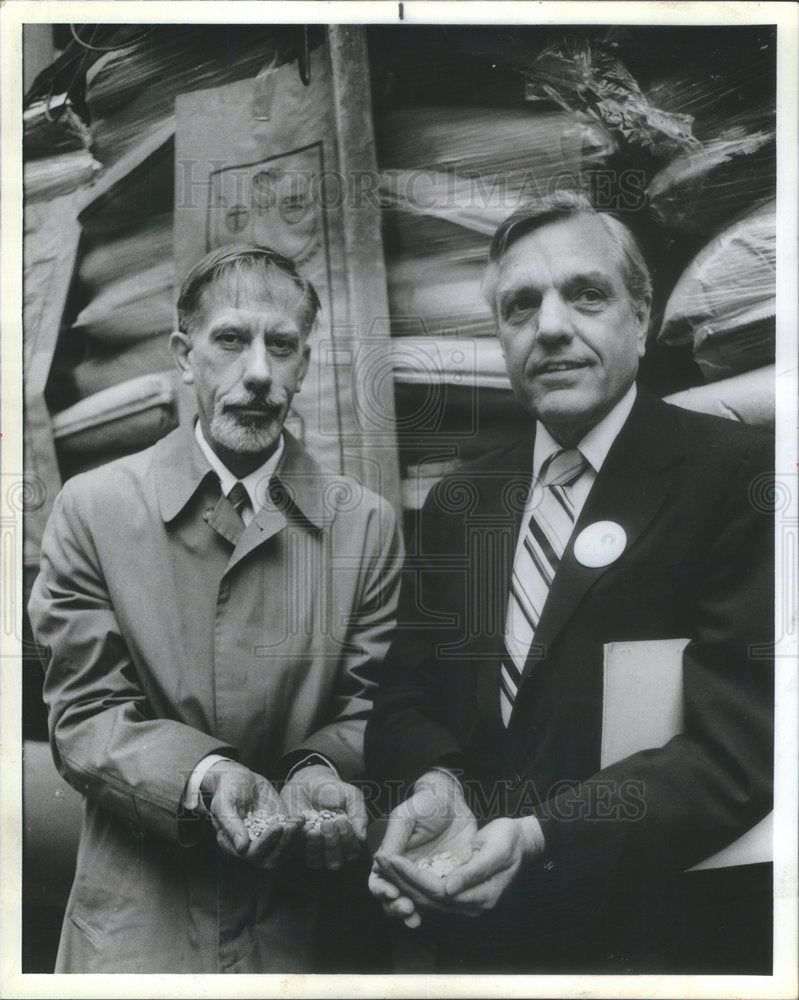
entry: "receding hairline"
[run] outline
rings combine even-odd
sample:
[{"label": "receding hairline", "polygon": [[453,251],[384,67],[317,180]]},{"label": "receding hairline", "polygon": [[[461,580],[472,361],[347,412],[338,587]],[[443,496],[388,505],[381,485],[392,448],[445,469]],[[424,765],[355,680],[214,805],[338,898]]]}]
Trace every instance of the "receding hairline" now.
[{"label": "receding hairline", "polygon": [[[320,302],[312,283],[298,272],[292,260],[270,249],[242,244],[220,248],[206,255],[191,268],[182,284],[177,305],[179,328],[190,337],[195,331],[203,311],[207,294],[227,284],[230,289],[239,281],[249,279],[255,280],[263,290],[265,300],[285,308],[294,315],[303,339],[310,333],[320,308]],[[296,292],[296,301],[290,302],[290,296],[285,294],[290,288]]]},{"label": "receding hairline", "polygon": [[288,275],[278,270],[268,276],[257,266],[243,267],[231,266],[217,273],[199,289],[196,304],[188,314],[194,331],[208,320],[209,308],[256,308],[261,305],[283,311],[294,319],[303,338],[307,337],[310,327],[302,318],[307,308],[304,291],[297,287]]}]

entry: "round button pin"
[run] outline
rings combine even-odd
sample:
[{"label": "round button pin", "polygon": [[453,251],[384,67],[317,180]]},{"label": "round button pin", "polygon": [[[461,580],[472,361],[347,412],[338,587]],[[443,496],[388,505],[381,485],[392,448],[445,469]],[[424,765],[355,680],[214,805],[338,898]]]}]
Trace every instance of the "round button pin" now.
[{"label": "round button pin", "polygon": [[626,547],[627,539],[625,531],[618,523],[611,521],[600,521],[589,525],[581,531],[575,540],[574,547],[574,555],[578,562],[584,566],[591,568],[596,568],[606,566],[617,560]]}]

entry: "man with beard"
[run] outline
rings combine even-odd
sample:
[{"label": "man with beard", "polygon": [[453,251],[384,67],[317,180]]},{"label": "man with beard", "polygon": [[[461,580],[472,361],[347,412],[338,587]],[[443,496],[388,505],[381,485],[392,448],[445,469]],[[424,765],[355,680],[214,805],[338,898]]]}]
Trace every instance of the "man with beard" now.
[{"label": "man with beard", "polygon": [[294,395],[301,387],[309,361],[308,335],[320,306],[315,291],[286,258],[268,249],[235,245],[210,253],[188,273],[178,300],[179,328],[170,343],[182,380],[196,392],[198,421],[176,430],[153,447],[69,480],[54,504],[29,609],[35,633],[48,655],[45,689],[53,754],[62,775],[84,795],[85,812],[75,880],[67,908],[57,962],[58,972],[306,972],[320,969],[319,945],[332,931],[319,925],[325,883],[360,855],[367,819],[362,793],[353,783],[361,776],[363,731],[375,681],[394,621],[399,541],[390,505],[352,480],[322,468],[283,427]]},{"label": "man with beard", "polygon": [[[394,803],[370,883],[387,912],[415,926],[421,919],[439,932],[441,971],[569,972],[770,972],[771,872],[767,863],[684,873],[740,837],[767,815],[771,804],[773,735],[773,518],[757,497],[773,475],[773,443],[764,431],[666,405],[635,386],[640,357],[644,354],[651,300],[650,275],[633,235],[619,220],[595,210],[584,196],[564,193],[519,211],[499,227],[492,243],[484,287],[514,392],[532,417],[530,434],[438,483],[426,500],[416,555],[408,564],[393,642],[366,735],[367,767],[394,792]],[[610,699],[605,674],[621,649],[627,657],[622,690]],[[604,748],[639,725],[643,734],[612,760]],[[672,699],[682,710],[682,722],[668,731],[659,723]],[[628,702],[628,723],[614,728],[610,710]],[[396,806],[398,788],[408,797]]]}]

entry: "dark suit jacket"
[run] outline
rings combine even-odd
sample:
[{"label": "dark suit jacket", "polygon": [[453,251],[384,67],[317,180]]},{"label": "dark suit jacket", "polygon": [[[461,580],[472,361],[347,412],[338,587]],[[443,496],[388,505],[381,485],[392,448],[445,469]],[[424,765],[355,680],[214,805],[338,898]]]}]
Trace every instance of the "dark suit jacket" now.
[{"label": "dark suit jacket", "polygon": [[[772,444],[766,434],[730,421],[690,413],[641,394],[610,451],[577,522],[545,605],[508,729],[502,726],[499,707],[499,660],[512,561],[531,475],[532,440],[495,452],[436,485],[424,506],[417,545],[409,552],[400,606],[401,631],[384,664],[384,678],[366,733],[367,770],[398,792],[436,763],[458,768],[478,819],[536,813],[547,842],[544,859],[517,879],[478,937],[491,946],[495,968],[584,967],[646,967],[661,946],[663,925],[678,919],[673,899],[678,873],[734,840],[769,811],[772,793],[773,721],[773,523],[765,498],[773,464]],[[604,643],[690,637],[684,656],[685,731],[661,748],[643,751],[600,771]],[[615,520],[627,533],[627,546],[615,563],[586,569],[573,557],[573,540],[587,524]]]}]

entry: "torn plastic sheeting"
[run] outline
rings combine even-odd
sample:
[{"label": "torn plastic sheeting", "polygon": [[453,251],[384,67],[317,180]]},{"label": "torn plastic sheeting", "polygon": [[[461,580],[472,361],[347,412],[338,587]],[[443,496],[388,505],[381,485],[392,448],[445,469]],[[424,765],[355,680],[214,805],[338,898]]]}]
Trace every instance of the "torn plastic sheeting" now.
[{"label": "torn plastic sheeting", "polygon": [[74,110],[65,93],[34,102],[23,114],[23,151],[26,159],[32,159],[44,156],[51,156],[66,152],[87,149],[90,142],[89,128]]},{"label": "torn plastic sheeting", "polygon": [[776,324],[774,315],[770,315],[743,325],[718,330],[710,323],[695,332],[693,356],[707,382],[714,382],[773,363],[776,351]]},{"label": "torn plastic sheeting", "polygon": [[699,344],[726,331],[749,326],[776,314],[776,218],[774,201],[759,207],[731,225],[710,242],[687,267],[677,283],[667,303],[661,328],[657,338],[660,343],[675,346],[693,341],[695,350]]},{"label": "torn plastic sheeting", "polygon": [[775,130],[749,132],[739,125],[702,144],[700,148],[677,157],[653,178],[647,189],[647,195],[653,217],[662,224],[691,231],[705,231],[738,214],[749,205],[773,195],[776,169]]},{"label": "torn plastic sheeting", "polygon": [[527,71],[527,100],[552,100],[563,108],[584,112],[597,120],[614,135],[618,135],[628,146],[640,148],[656,156],[669,156],[696,146],[696,140],[692,132],[692,117],[685,114],[660,110],[649,102],[636,81],[620,61],[586,39],[567,39],[540,53]]},{"label": "torn plastic sheeting", "polygon": [[773,430],[775,422],[775,365],[769,365],[702,386],[694,387],[666,397],[666,401],[690,410],[728,418]]}]

